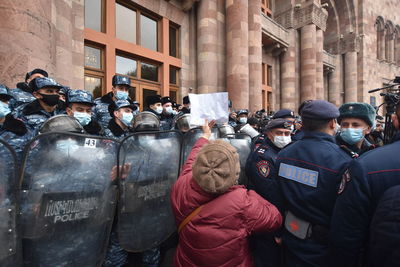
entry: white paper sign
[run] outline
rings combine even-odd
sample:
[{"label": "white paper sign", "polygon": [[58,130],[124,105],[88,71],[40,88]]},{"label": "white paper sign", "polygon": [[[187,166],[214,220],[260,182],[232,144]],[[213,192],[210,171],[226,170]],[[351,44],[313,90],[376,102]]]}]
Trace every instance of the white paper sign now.
[{"label": "white paper sign", "polygon": [[189,94],[190,103],[191,109],[190,108],[191,120],[190,125],[200,126],[204,124],[206,118],[208,121],[215,120],[219,124],[227,123],[229,114],[228,107],[228,92],[219,92],[221,93],[199,94]]}]

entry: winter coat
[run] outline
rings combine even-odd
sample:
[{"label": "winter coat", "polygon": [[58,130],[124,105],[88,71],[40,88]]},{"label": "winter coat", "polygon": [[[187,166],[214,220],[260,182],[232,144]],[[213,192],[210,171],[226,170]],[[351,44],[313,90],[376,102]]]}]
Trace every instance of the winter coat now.
[{"label": "winter coat", "polygon": [[181,175],[173,187],[171,194],[172,207],[178,227],[199,205],[204,205],[200,212],[188,223],[184,226],[179,234],[179,242],[174,260],[174,266],[205,266],[209,267],[216,266],[224,267],[243,266],[252,266],[252,258],[249,247],[248,237],[253,233],[274,231],[279,228],[282,222],[282,218],[277,208],[264,199],[252,190],[247,190],[242,186],[232,186],[228,191],[221,195],[213,195],[203,190],[192,177],[192,166],[201,147],[209,141],[201,137],[196,143],[182,169]]}]

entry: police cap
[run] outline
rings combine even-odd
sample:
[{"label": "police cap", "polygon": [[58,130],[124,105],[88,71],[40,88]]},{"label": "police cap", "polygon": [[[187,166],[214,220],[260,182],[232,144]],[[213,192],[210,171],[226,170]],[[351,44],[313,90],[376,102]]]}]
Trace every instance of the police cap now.
[{"label": "police cap", "polygon": [[60,89],[64,87],[51,78],[45,77],[39,77],[34,79],[31,82],[30,80],[29,87],[33,90],[31,91],[36,91],[43,88],[51,88]]},{"label": "police cap", "polygon": [[326,120],[335,118],[339,117],[340,114],[338,108],[333,104],[327,101],[323,100],[313,100],[306,103],[305,103],[301,110],[301,114],[300,114],[302,118],[321,120]]},{"label": "police cap", "polygon": [[69,90],[67,93],[67,95],[66,100],[67,104],[72,103],[81,103],[91,105],[95,105],[92,94],[88,91],[84,90]]},{"label": "police cap", "polygon": [[153,105],[157,103],[161,103],[162,102],[160,96],[158,95],[151,95],[146,97],[146,101],[148,108],[151,105]]},{"label": "police cap", "polygon": [[266,132],[267,131],[272,129],[281,128],[290,130],[291,128],[292,123],[291,122],[286,120],[282,118],[277,118],[279,119],[274,119],[269,122],[265,127]]},{"label": "police cap", "polygon": [[131,82],[130,78],[125,76],[119,75],[114,75],[112,79],[112,86],[121,85],[126,85],[130,87]]},{"label": "police cap", "polygon": [[126,100],[118,100],[112,103],[108,106],[109,114],[112,116],[110,117],[114,117],[114,111],[116,111],[120,109],[121,108],[127,107],[133,109],[131,110],[135,110],[138,108],[136,107],[128,101]]},{"label": "police cap", "polygon": [[185,96],[184,98],[183,96],[183,104],[190,104],[190,101],[189,96]]},{"label": "police cap", "polygon": [[2,84],[0,84],[0,96],[2,99],[6,99],[7,101],[11,99],[12,98],[14,97],[11,95],[8,87]]},{"label": "police cap", "polygon": [[26,74],[25,79],[25,83],[32,75],[37,74],[41,74],[45,77],[48,77],[48,73],[45,70],[37,68],[38,69],[35,69],[27,73]]},{"label": "police cap", "polygon": [[282,110],[278,110],[273,116],[273,119],[282,118],[295,118],[294,113],[292,110],[286,109],[280,109]]},{"label": "police cap", "polygon": [[339,109],[340,115],[338,119],[339,124],[343,118],[358,118],[364,120],[368,125],[373,126],[375,121],[376,116],[376,112],[375,110],[370,104],[357,102],[350,102],[342,105]]},{"label": "police cap", "polygon": [[169,96],[165,96],[167,97],[162,97],[161,100],[162,105],[166,104],[167,103],[172,103],[172,101]]},{"label": "police cap", "polygon": [[237,112],[237,116],[244,114],[248,115],[249,111],[246,109],[242,109]]}]

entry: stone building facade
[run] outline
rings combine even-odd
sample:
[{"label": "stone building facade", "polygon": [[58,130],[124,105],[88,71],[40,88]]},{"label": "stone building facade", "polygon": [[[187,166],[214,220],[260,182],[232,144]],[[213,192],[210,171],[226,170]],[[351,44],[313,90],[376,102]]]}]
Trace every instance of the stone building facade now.
[{"label": "stone building facade", "polygon": [[383,101],[379,93],[369,94],[368,90],[386,85],[400,72],[400,18],[395,12],[400,0],[199,0],[34,0],[30,1],[14,0],[2,0],[0,4],[0,82],[12,87],[23,78],[27,71],[37,67],[44,68],[58,81],[73,88],[85,88],[99,95],[111,90],[111,78],[116,73],[131,76],[134,89],[130,95],[141,103],[149,94],[169,95],[178,102],[189,93],[202,93],[228,91],[235,109],[248,108],[253,111],[263,108],[271,111],[283,108],[297,109],[301,102],[308,99],[326,99],[338,105],[351,101],[361,101],[377,105]]}]

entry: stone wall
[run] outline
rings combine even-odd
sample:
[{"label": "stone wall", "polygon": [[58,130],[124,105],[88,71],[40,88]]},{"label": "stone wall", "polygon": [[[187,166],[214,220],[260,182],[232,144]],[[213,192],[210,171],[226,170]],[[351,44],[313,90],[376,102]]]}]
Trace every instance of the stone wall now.
[{"label": "stone wall", "polygon": [[84,60],[83,54],[84,50],[83,44],[84,14],[83,0],[60,0],[56,1],[46,0],[22,1],[24,0],[2,0],[0,4],[0,82],[4,83],[11,88],[14,88],[16,83],[24,80],[25,73],[35,68],[41,68],[47,70],[50,76],[54,78],[61,83],[74,88],[83,88]]}]

